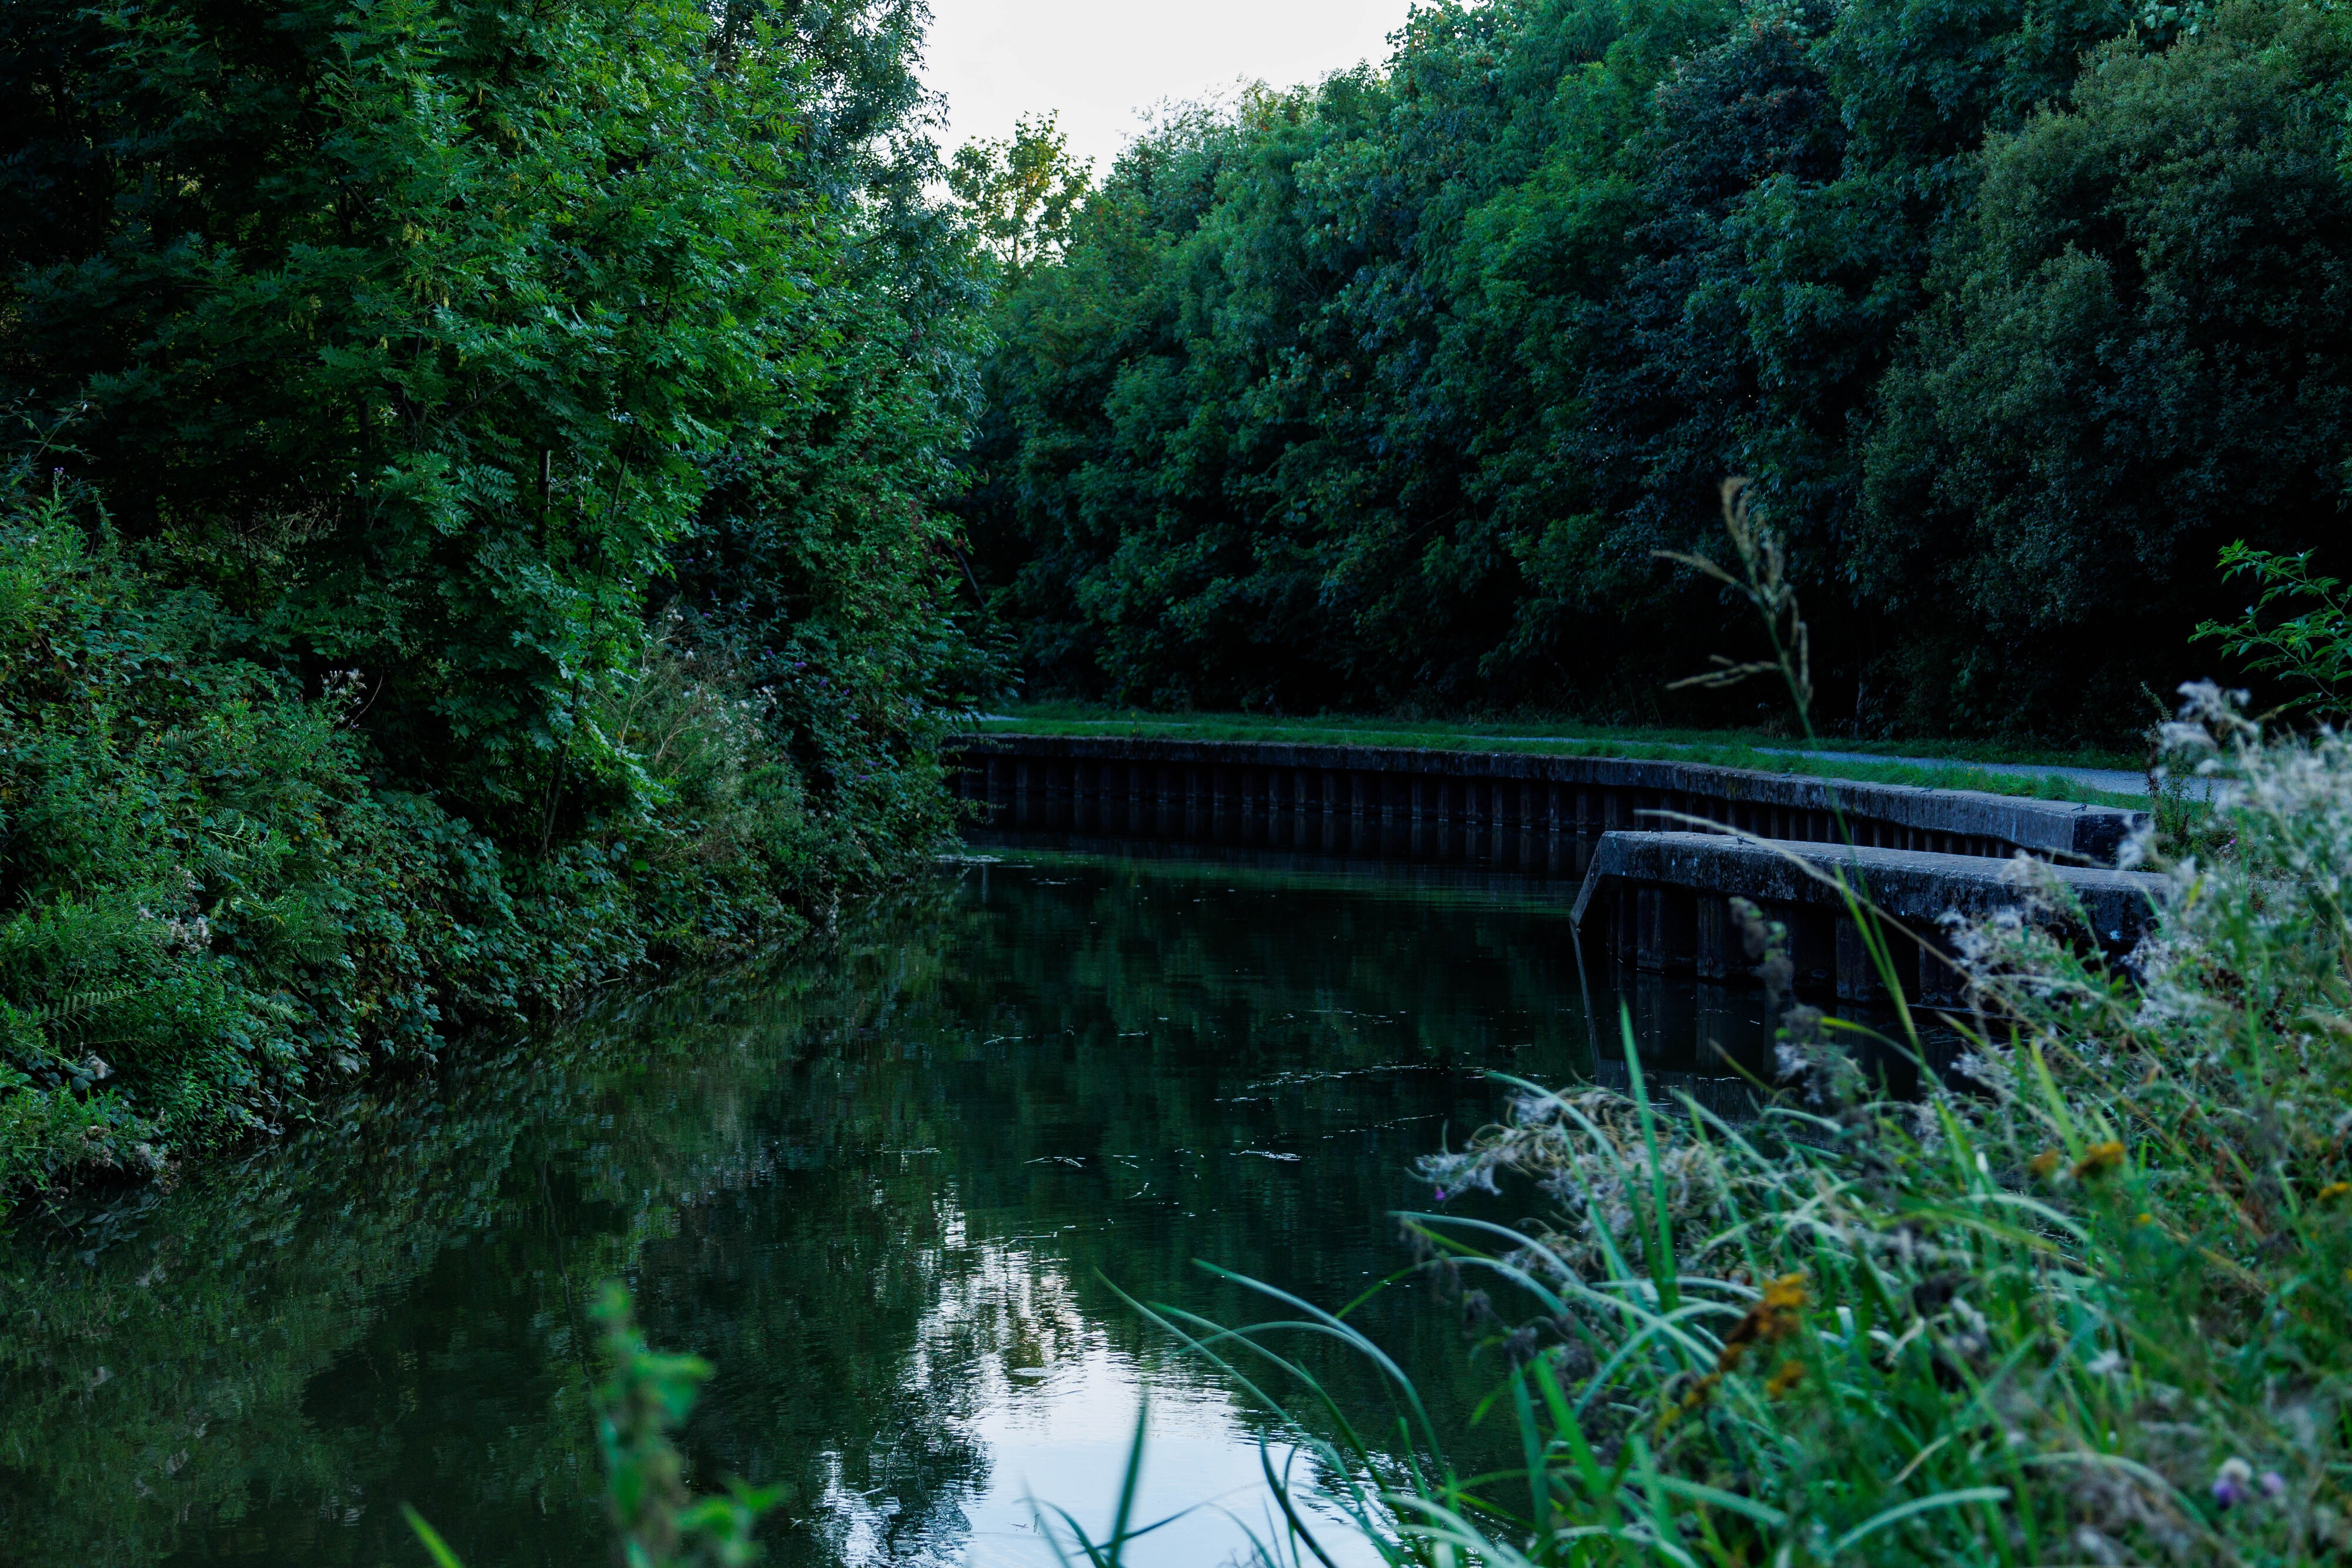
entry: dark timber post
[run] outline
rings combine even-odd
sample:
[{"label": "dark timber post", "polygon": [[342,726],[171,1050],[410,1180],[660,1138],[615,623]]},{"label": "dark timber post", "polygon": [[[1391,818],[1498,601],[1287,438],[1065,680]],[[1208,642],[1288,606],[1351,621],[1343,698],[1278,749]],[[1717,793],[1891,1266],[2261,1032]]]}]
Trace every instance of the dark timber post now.
[{"label": "dark timber post", "polygon": [[1661,887],[1641,887],[1637,904],[1637,962],[1640,968],[1654,973],[1687,972],[1692,966],[1696,943],[1694,896],[1686,890]]},{"label": "dark timber post", "polygon": [[1858,923],[1843,915],[1836,920],[1836,992],[1841,1002],[1866,1002],[1880,993],[1881,988]]},{"label": "dark timber post", "polygon": [[1727,898],[1703,894],[1698,896],[1696,910],[1696,969],[1700,979],[1716,980],[1727,979],[1733,971],[1735,942]]},{"label": "dark timber post", "polygon": [[1955,1009],[1965,1002],[1966,979],[1931,938],[1919,946],[1919,990],[1922,1000],[1928,1006]]},{"label": "dark timber post", "polygon": [[1833,988],[1836,977],[1836,939],[1833,918],[1825,911],[1804,905],[1784,905],[1775,913],[1787,922],[1796,989],[1817,996],[1826,988]]},{"label": "dark timber post", "polygon": [[1724,986],[1703,983],[1697,987],[1694,1013],[1695,1054],[1697,1070],[1703,1074],[1727,1073],[1739,1064],[1730,1049],[1738,1035],[1738,1017],[1731,992]]}]

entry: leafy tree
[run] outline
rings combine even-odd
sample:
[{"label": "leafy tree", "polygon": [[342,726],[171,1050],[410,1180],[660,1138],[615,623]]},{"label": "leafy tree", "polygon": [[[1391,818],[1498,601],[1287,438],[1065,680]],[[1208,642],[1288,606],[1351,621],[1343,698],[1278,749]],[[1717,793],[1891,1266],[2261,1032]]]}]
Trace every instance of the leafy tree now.
[{"label": "leafy tree", "polygon": [[[0,12],[0,407],[36,434],[0,476],[0,594],[27,608],[0,631],[0,662],[19,674],[0,710],[0,792],[13,817],[0,867],[0,1186],[92,1162],[144,1163],[303,1113],[319,1082],[383,1054],[432,1048],[448,1025],[547,1004],[665,955],[706,956],[789,936],[849,888],[912,866],[949,821],[930,742],[974,664],[950,594],[949,521],[932,507],[961,435],[978,277],[929,182],[928,99],[911,73],[925,13],[909,0],[818,5],[400,0],[358,8],[308,0],[268,12],[181,0],[124,11],[35,0]],[[76,1071],[89,1033],[108,1037],[110,1077]],[[75,1118],[93,1097],[112,1107],[87,1140]]]},{"label": "leafy tree", "polygon": [[1074,160],[1067,152],[1066,139],[1049,112],[1041,121],[1025,116],[1017,121],[1013,136],[1003,141],[975,140],[958,151],[948,171],[948,185],[969,213],[974,231],[1015,282],[1039,263],[1058,257],[1066,245],[1074,219],[1087,193],[1091,164]]},{"label": "leafy tree", "polygon": [[[1850,730],[2020,729],[2110,738],[2130,726],[2141,681],[2168,678],[2207,601],[2220,496],[2258,497],[2257,548],[2326,548],[2347,420],[2335,395],[2339,17],[2305,0],[2246,0],[2145,21],[2093,0],[1863,0],[1837,7],[1503,0],[1420,8],[1382,66],[1175,117],[1123,154],[1054,259],[1012,280],[999,313],[965,517],[1037,681],[1160,703],[1549,707],[1711,721],[1741,716],[1725,695],[1664,692],[1692,647],[1732,633],[1659,559],[1706,533],[1721,478],[1746,473],[1808,587],[1827,720]],[[2095,269],[2115,298],[2104,325],[2075,300]]]},{"label": "leafy tree", "polygon": [[1937,304],[1884,394],[1885,413],[1868,447],[1872,506],[1857,563],[1873,598],[1941,632],[1909,651],[1937,678],[1916,682],[1921,722],[1951,722],[1927,698],[1943,690],[1960,718],[1984,724],[2020,703],[2077,719],[2072,703],[2119,705],[2179,664],[2179,635],[2226,604],[2210,563],[2233,537],[2273,549],[2328,538],[2352,400],[2352,186],[2339,162],[2347,39],[2332,16],[2300,6],[2242,3],[2158,55],[2120,41],[2099,51],[2068,110],[2046,111],[1987,148],[1976,203],[1953,233],[1931,281]]},{"label": "leafy tree", "polygon": [[356,667],[373,690],[373,729],[397,758],[449,770],[452,787],[481,810],[536,809],[571,748],[585,685],[629,658],[646,587],[693,517],[704,485],[695,453],[774,410],[792,361],[814,349],[793,320],[824,257],[806,217],[772,198],[793,185],[793,99],[784,58],[751,48],[721,64],[698,8],[591,4],[536,13],[470,5],[260,13],[198,6],[104,15],[39,4],[11,9],[12,143],[37,151],[11,181],[9,398],[39,408],[81,407],[72,436],[127,535],[168,540],[217,576],[256,622],[256,638],[313,674]]}]

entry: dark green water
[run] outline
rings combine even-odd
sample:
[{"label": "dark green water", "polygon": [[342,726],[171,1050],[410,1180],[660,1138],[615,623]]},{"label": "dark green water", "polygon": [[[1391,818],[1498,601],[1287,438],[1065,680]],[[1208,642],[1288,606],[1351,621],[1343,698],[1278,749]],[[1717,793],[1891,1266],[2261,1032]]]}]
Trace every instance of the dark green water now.
[{"label": "dark green water", "polygon": [[[648,997],[491,1061],[460,1062],[173,1192],[75,1213],[68,1229],[24,1227],[0,1260],[0,1561],[120,1564],[416,1564],[425,1561],[398,1509],[414,1503],[473,1565],[605,1562],[585,1405],[582,1304],[592,1286],[623,1278],[656,1344],[694,1349],[719,1367],[687,1436],[699,1481],[740,1474],[791,1495],[761,1531],[783,1564],[1046,1563],[1025,1499],[1034,1494],[1098,1522],[1108,1511],[1139,1401],[1150,1396],[1147,1505],[1217,1504],[1263,1517],[1257,1446],[1284,1429],[1139,1321],[1106,1281],[1149,1299],[1239,1322],[1253,1314],[1239,1289],[1192,1267],[1205,1259],[1331,1304],[1405,1260],[1391,1212],[1428,1199],[1408,1177],[1411,1162],[1489,1118],[1501,1071],[1553,1082],[1592,1071],[1584,998],[1564,915],[1567,890],[1536,882],[1354,879],[1220,863],[1019,857],[950,870],[946,897],[876,922],[841,953]],[[1453,1317],[1408,1285],[1370,1310],[1366,1325],[1412,1369],[1433,1406],[1463,1411],[1491,1384]],[[1694,1030],[1754,1046],[1753,1009],[1742,998],[1639,989],[1630,1000],[1662,1068],[1686,1065]],[[1214,1506],[1151,1538],[1139,1563],[1215,1564],[1239,1544],[1238,1526]],[[1302,1348],[1307,1362],[1361,1407],[1380,1402],[1367,1368],[1336,1353]]]}]

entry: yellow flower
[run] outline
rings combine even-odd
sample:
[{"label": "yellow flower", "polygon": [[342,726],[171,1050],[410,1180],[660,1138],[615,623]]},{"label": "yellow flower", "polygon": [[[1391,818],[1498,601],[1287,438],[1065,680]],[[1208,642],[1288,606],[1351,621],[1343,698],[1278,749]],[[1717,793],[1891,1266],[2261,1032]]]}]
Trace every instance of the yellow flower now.
[{"label": "yellow flower", "polygon": [[1768,1282],[1759,1297],[1727,1335],[1716,1366],[1718,1373],[1727,1372],[1737,1365],[1750,1343],[1777,1342],[1793,1332],[1809,1298],[1803,1274],[1792,1273]]},{"label": "yellow flower", "polygon": [[2077,1179],[2093,1177],[2120,1168],[2125,1161],[2125,1146],[2118,1141],[2107,1141],[2093,1145],[2073,1167],[2072,1173]]},{"label": "yellow flower", "polygon": [[1699,1378],[1677,1404],[1667,1407],[1660,1416],[1656,1425],[1656,1431],[1662,1435],[1685,1415],[1696,1411],[1706,1403],[1724,1375],[1718,1371],[1709,1373]]},{"label": "yellow flower", "polygon": [[2059,1150],[2048,1149],[2036,1155],[2029,1164],[2029,1171],[2038,1179],[2047,1180],[2059,1166],[2063,1157]]},{"label": "yellow flower", "polygon": [[[1656,1427],[1660,1434],[1686,1414],[1696,1411],[1708,1401],[1724,1376],[1738,1367],[1751,1345],[1778,1342],[1794,1332],[1810,1297],[1802,1273],[1791,1273],[1766,1283],[1759,1298],[1726,1335],[1714,1369],[1696,1380],[1681,1400],[1660,1414]],[[1791,1375],[1785,1364],[1771,1381],[1776,1385]]]},{"label": "yellow flower", "polygon": [[2352,1182],[2337,1181],[2326,1185],[2317,1195],[2318,1200],[2324,1202],[2332,1200],[2352,1193]]},{"label": "yellow flower", "polygon": [[1802,1382],[1805,1373],[1803,1364],[1793,1359],[1783,1362],[1765,1385],[1768,1397],[1779,1398],[1793,1389]]}]

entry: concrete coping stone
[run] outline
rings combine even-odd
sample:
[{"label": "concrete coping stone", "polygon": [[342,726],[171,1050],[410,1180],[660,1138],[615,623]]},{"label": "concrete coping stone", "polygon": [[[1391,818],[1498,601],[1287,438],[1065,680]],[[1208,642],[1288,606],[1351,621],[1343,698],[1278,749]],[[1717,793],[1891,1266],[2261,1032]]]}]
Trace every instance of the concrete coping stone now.
[{"label": "concrete coping stone", "polygon": [[949,752],[1181,765],[1250,766],[1524,780],[1647,790],[1804,811],[1836,811],[1917,831],[1995,839],[2037,852],[2110,864],[2121,841],[2147,821],[2147,813],[2118,808],[1977,791],[1841,779],[1673,760],[1421,748],[1108,737],[1067,737],[993,733],[950,741]]},{"label": "concrete coping stone", "polygon": [[[2015,861],[1878,848],[1756,840],[1702,832],[1610,831],[1598,843],[1571,913],[1580,925],[1597,890],[1610,878],[1748,898],[1760,904],[1794,904],[1843,909],[1842,894],[1804,869],[1808,864],[1827,876],[1842,865],[1865,882],[1872,903],[1895,920],[1913,925],[1932,925],[1948,913],[1974,920],[2025,903],[2030,889]],[[2111,946],[2130,942],[2151,924],[2166,879],[2157,873],[2049,864],[2045,868],[2079,900],[2099,942]]]}]

